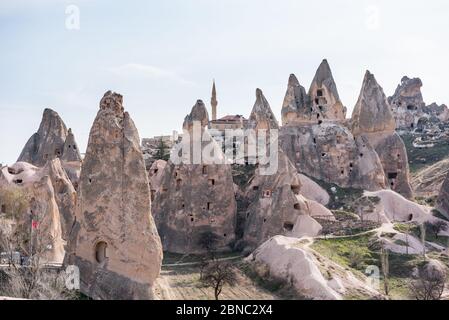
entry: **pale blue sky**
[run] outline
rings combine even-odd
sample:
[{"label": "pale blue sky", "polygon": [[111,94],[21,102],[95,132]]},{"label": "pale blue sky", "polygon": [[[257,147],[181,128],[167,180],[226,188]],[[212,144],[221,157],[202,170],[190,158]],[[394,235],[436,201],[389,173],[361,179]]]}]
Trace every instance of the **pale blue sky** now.
[{"label": "pale blue sky", "polygon": [[[329,60],[343,102],[351,112],[357,98],[365,70],[373,72],[388,95],[392,94],[403,75],[422,77],[424,84],[423,93],[426,102],[449,103],[447,79],[449,72],[449,2],[445,0],[405,1],[347,0],[343,1],[185,0],[156,1],[56,0],[0,0],[0,163],[14,163],[27,139],[38,129],[44,107],[51,107],[60,114],[68,127],[72,127],[81,149],[85,149],[89,131],[103,93],[110,89],[123,94],[125,106],[135,121],[141,137],[170,133],[181,128],[183,118],[199,98],[209,103],[212,78],[216,78],[219,104],[218,116],[233,113],[248,115],[254,102],[257,86],[263,90],[275,113],[279,116],[289,74],[294,72],[307,89],[322,58]],[[80,30],[67,30],[65,9],[68,4],[78,5],[80,12]]]}]

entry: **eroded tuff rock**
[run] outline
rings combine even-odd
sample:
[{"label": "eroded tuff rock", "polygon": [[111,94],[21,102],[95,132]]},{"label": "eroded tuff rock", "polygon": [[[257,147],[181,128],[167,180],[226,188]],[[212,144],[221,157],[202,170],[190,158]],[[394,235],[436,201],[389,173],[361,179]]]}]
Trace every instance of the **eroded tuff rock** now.
[{"label": "eroded tuff rock", "polygon": [[437,209],[447,217],[449,218],[449,174],[448,174],[442,185],[437,201]]},{"label": "eroded tuff rock", "polygon": [[[275,163],[259,163],[244,195],[249,205],[246,210],[246,219],[244,231],[243,244],[246,250],[252,250],[271,237],[279,234],[297,237],[306,236],[315,236],[321,231],[321,226],[312,218],[310,209],[312,201],[305,199],[301,194],[302,186],[298,172],[280,147],[277,151],[277,168],[271,171],[267,168]],[[252,127],[266,129],[268,133],[273,129],[277,129],[278,125],[272,115],[271,109],[262,92],[258,89],[255,106],[251,112]]]},{"label": "eroded tuff rock", "polygon": [[[346,296],[350,296],[354,294],[368,298],[381,297],[380,293],[367,284],[367,280],[356,276],[350,271],[316,252],[301,244],[297,238],[290,238],[282,236],[275,236],[264,243],[259,247],[248,257],[247,261],[250,262],[256,272],[263,278],[273,278],[278,280],[282,280],[291,285],[301,297],[308,299],[319,300],[341,300]],[[324,269],[326,272],[322,273]]]},{"label": "eroded tuff rock", "polygon": [[283,126],[280,131],[280,145],[299,172],[323,181],[334,183],[342,187],[350,187],[371,190],[378,190],[386,187],[385,176],[379,157],[373,148],[364,137],[354,137],[349,129],[338,123],[326,122],[320,125],[314,124],[295,126]]},{"label": "eroded tuff rock", "polygon": [[271,129],[279,129],[279,125],[273,112],[261,89],[256,89],[256,101],[252,109],[247,125],[247,129],[260,130],[265,130],[269,131]]},{"label": "eroded tuff rock", "polygon": [[305,89],[299,82],[294,74],[290,75],[286,92],[282,108],[282,121],[283,125],[291,125],[308,123],[313,124],[321,123],[326,120],[337,121],[344,121],[346,116],[346,109],[340,100],[336,85],[334,80],[327,60],[323,60],[316,73],[311,85],[308,94]]},{"label": "eroded tuff rock", "polygon": [[423,84],[420,78],[409,78],[404,75],[393,96],[389,97],[387,101],[391,104],[391,109],[395,119],[397,129],[404,130],[413,130],[417,128],[421,130],[420,126],[429,127],[430,124],[449,120],[449,109],[444,105],[437,105],[436,103],[426,106],[421,91]]},{"label": "eroded tuff rock", "polygon": [[50,109],[45,109],[41,123],[37,132],[30,137],[17,161],[20,162],[27,162],[37,166],[43,166],[49,160],[57,158],[61,158],[66,161],[81,161],[81,157],[71,130],[67,130],[66,126],[58,114],[54,111]]},{"label": "eroded tuff rock", "polygon": [[167,161],[161,160],[156,160],[151,166],[148,172],[149,182],[151,194],[151,200],[153,201],[157,192],[159,191],[162,181],[163,176],[164,178],[164,171],[167,164]]},{"label": "eroded tuff rock", "polygon": [[246,251],[252,250],[274,235],[284,235],[294,237],[311,236],[315,236],[319,234],[321,227],[311,216],[310,206],[309,201],[301,195],[301,190],[302,186],[298,172],[282,151],[279,151],[278,168],[273,175],[264,175],[260,173],[260,169],[261,165],[257,168],[254,176],[245,192],[245,197],[248,201],[249,205],[246,211],[246,219],[244,235],[244,246]]},{"label": "eroded tuff rock", "polygon": [[90,297],[97,299],[149,299],[153,297],[152,286],[160,271],[162,252],[160,240],[151,213],[149,183],[141,150],[138,132],[128,113],[124,111],[121,95],[108,91],[101,100],[99,110],[91,130],[86,154],[82,167],[77,201],[76,222],[72,231],[73,239],[77,245],[71,247],[75,251],[70,253],[70,262],[75,264],[80,268],[81,280],[81,290]]},{"label": "eroded tuff rock", "polygon": [[308,93],[313,107],[323,120],[345,120],[346,116],[346,107],[344,107],[340,99],[334,79],[329,65],[326,59],[323,60],[318,69],[313,80]]},{"label": "eroded tuff rock", "polygon": [[364,137],[375,150],[379,157],[388,182],[388,187],[410,199],[413,195],[409,178],[409,170],[408,159],[404,143],[401,138],[395,131],[395,122],[390,110],[385,94],[373,75],[367,70],[363,83],[359,98],[353,112],[352,119],[352,130],[355,137]]},{"label": "eroded tuff rock", "polygon": [[417,125],[417,121],[422,115],[422,109],[425,105],[421,91],[422,81],[418,78],[411,79],[405,76],[401,80],[401,84],[399,84],[393,96],[388,98],[388,102],[390,103],[392,112],[396,121],[396,127],[399,129],[412,129]]},{"label": "eroded tuff rock", "polygon": [[[232,174],[230,165],[224,163],[224,156],[221,149],[211,137],[205,127],[208,122],[208,114],[203,102],[199,99],[183,123],[184,130],[183,138],[179,145],[183,150],[190,149],[190,153],[181,157],[179,164],[168,161],[163,172],[163,176],[153,204],[153,213],[165,251],[184,253],[195,253],[204,252],[206,248],[200,243],[200,239],[206,234],[215,234],[217,241],[216,245],[218,249],[225,249],[234,241],[235,237],[236,203],[234,195]],[[199,163],[194,160],[202,154]],[[193,133],[198,129],[199,135]],[[208,160],[203,156],[209,155]]]},{"label": "eroded tuff rock", "polygon": [[444,181],[449,173],[449,159],[444,159],[428,167],[426,167],[413,174],[411,182],[414,191],[417,196],[423,196],[427,197],[434,196],[438,196]]},{"label": "eroded tuff rock", "polygon": [[[73,209],[70,200],[74,200],[74,192],[70,182],[64,173],[58,160],[54,160],[46,164],[45,168],[39,168],[24,162],[18,162],[11,166],[2,168],[0,172],[0,187],[5,188],[20,188],[29,203],[26,216],[17,217],[19,228],[23,228],[28,235],[31,226],[31,221],[35,221],[35,227],[33,228],[32,239],[34,248],[32,253],[40,255],[42,263],[62,263],[64,258],[64,246],[63,233],[61,227],[67,225],[63,217],[67,214],[68,220],[73,219]],[[64,212],[63,216],[60,212]],[[68,201],[63,201],[67,198]]]}]

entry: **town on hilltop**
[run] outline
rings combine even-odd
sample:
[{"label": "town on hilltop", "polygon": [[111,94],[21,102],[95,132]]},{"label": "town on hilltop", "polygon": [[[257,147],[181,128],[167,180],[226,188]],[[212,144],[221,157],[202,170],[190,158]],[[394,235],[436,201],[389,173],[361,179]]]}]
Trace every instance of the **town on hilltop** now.
[{"label": "town on hilltop", "polygon": [[[79,150],[75,135],[55,110],[45,109],[37,132],[30,137],[14,164],[0,166],[0,297],[31,299],[93,299],[106,300],[189,299],[310,299],[329,300],[370,299],[407,299],[430,300],[449,299],[448,272],[449,260],[449,110],[447,106],[423,102],[421,79],[404,76],[389,98],[373,73],[366,71],[352,116],[341,99],[328,60],[322,60],[308,89],[292,73],[288,78],[279,120],[261,90],[256,88],[254,105],[245,115],[233,114],[220,116],[219,89],[213,81],[210,103],[186,100],[186,114],[182,133],[141,138],[130,113],[126,111],[126,97],[110,90],[101,97],[96,119],[85,119],[92,123],[86,150]],[[73,270],[74,287],[66,287],[67,270]],[[251,153],[253,147],[262,152]]]}]

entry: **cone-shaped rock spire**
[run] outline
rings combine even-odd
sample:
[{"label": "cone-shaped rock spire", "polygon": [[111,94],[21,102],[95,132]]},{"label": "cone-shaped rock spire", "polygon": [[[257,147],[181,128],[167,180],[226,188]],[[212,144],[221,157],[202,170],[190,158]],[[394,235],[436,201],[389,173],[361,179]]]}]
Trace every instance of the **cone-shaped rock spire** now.
[{"label": "cone-shaped rock spire", "polygon": [[256,89],[256,101],[253,107],[248,123],[248,127],[252,129],[278,129],[279,125],[273,112],[261,89]]},{"label": "cone-shaped rock spire", "polygon": [[128,113],[124,112],[122,95],[108,91],[100,101],[100,109],[92,126],[85,158],[83,162],[78,192],[76,216],[77,222],[73,229],[76,244],[73,261],[81,270],[81,290],[90,297],[98,299],[148,299],[153,297],[152,286],[160,271],[162,252],[160,239],[151,214],[149,183],[140,146],[140,139],[136,128]]},{"label": "cone-shaped rock spire", "polygon": [[370,133],[385,132],[393,133],[395,130],[395,121],[383,90],[377,82],[373,74],[368,71],[366,71],[361,91],[356,105],[353,112],[352,119],[352,129],[354,136],[363,133]]},{"label": "cone-shaped rock spire", "polygon": [[[37,166],[43,166],[49,160],[56,158],[62,158],[64,155],[64,149],[69,133],[64,123],[57,112],[47,108],[44,110],[43,117],[37,132],[31,136],[22,151],[18,159],[18,162],[27,162]],[[81,159],[79,152],[70,154],[70,158],[74,160],[80,161]],[[72,145],[76,145],[73,134],[71,134],[70,140]]]},{"label": "cone-shaped rock spire", "polygon": [[309,90],[309,94],[313,108],[318,108],[321,119],[334,120],[344,120],[346,116],[346,109],[340,100],[336,85],[329,65],[327,60],[323,60],[318,69],[313,80]]}]

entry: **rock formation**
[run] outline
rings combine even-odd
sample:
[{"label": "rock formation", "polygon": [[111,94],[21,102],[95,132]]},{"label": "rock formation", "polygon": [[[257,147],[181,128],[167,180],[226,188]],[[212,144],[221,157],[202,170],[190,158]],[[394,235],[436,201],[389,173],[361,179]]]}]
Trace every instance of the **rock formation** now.
[{"label": "rock formation", "polygon": [[[165,251],[184,253],[200,253],[206,250],[200,240],[208,235],[213,234],[217,241],[216,245],[217,249],[227,249],[235,238],[236,202],[234,196],[232,174],[230,165],[224,163],[224,156],[220,148],[210,136],[206,128],[208,121],[208,114],[203,102],[199,99],[190,113],[186,117],[183,125],[184,129],[183,138],[179,146],[184,150],[188,149],[192,151],[183,156],[180,162],[175,164],[170,160],[165,167],[159,188],[157,192],[153,206],[153,212]],[[211,156],[211,161],[207,161],[204,157],[205,153]],[[204,156],[199,162],[194,161],[198,156]]]},{"label": "rock formation", "polygon": [[[311,217],[310,206],[311,201],[304,198],[301,194],[302,186],[298,172],[280,147],[277,150],[277,170],[271,174],[263,174],[260,169],[273,164],[259,164],[252,179],[245,192],[245,197],[249,205],[246,212],[246,219],[244,235],[244,247],[248,250],[252,250],[271,237],[279,234],[296,237],[307,236],[315,236],[321,231],[321,226]],[[254,128],[262,128],[268,131],[279,127],[272,115],[272,111],[261,90],[257,89],[256,102],[250,117],[250,122]]]},{"label": "rock formation", "polygon": [[408,159],[404,143],[401,138],[395,131],[395,122],[385,95],[382,89],[373,75],[367,70],[363,83],[359,98],[353,112],[352,119],[352,131],[355,137],[361,137],[365,138],[378,154],[390,188],[410,199],[413,194],[410,184]]},{"label": "rock formation", "polygon": [[162,182],[162,179],[164,175],[164,170],[167,164],[167,162],[163,160],[156,160],[151,166],[149,171],[148,172],[149,182],[151,194],[151,200],[153,201],[156,194],[159,190]]},{"label": "rock formation", "polygon": [[68,246],[75,251],[70,253],[70,262],[75,264],[80,268],[82,292],[95,299],[149,299],[153,297],[152,286],[159,274],[162,258],[162,250],[160,240],[151,213],[149,181],[146,173],[137,130],[129,114],[124,111],[121,95],[108,91],[101,100],[99,110],[91,130],[86,154],[82,167],[77,201],[76,222],[72,231],[74,246]]},{"label": "rock formation", "polygon": [[333,77],[330,67],[327,60],[323,60],[318,69],[313,80],[308,93],[314,111],[318,115],[320,115],[320,119],[327,120],[345,120],[346,116],[346,107],[344,107],[339,97],[336,84]]},{"label": "rock formation", "polygon": [[[41,263],[62,263],[64,256],[64,248],[63,233],[61,227],[66,226],[73,217],[73,207],[70,201],[74,199],[74,192],[70,182],[64,173],[57,159],[48,163],[46,167],[42,168],[38,168],[30,164],[23,162],[19,162],[9,167],[4,167],[0,172],[0,187],[7,188],[20,188],[24,194],[29,203],[28,212],[27,216],[17,217],[18,225],[22,226],[28,236],[33,220],[34,222],[32,237],[33,245],[33,254],[38,254],[41,258]],[[60,214],[62,210],[64,215]]]},{"label": "rock formation", "polygon": [[444,105],[439,106],[436,103],[426,106],[421,92],[422,82],[420,78],[413,78],[411,79],[404,75],[393,96],[388,98],[388,102],[390,103],[392,112],[396,121],[396,125],[397,129],[411,131],[426,123],[425,127],[429,127],[430,123],[435,123],[447,121],[449,118],[449,109]]},{"label": "rock formation", "polygon": [[56,158],[61,158],[67,161],[81,161],[81,157],[71,130],[67,130],[66,126],[58,114],[54,111],[50,109],[45,109],[44,111],[42,120],[38,131],[30,137],[17,161],[20,162],[27,162],[37,166],[43,166],[49,160]]},{"label": "rock formation", "polygon": [[350,296],[354,294],[368,298],[380,297],[380,293],[367,284],[367,279],[356,277],[352,272],[321,255],[315,251],[311,251],[307,246],[301,244],[297,238],[290,238],[282,236],[277,236],[268,240],[255,250],[247,259],[262,278],[273,278],[278,280],[282,280],[291,285],[298,293],[302,297],[307,299],[322,300],[341,300],[346,296]]},{"label": "rock formation", "polygon": [[354,137],[349,129],[337,123],[326,122],[318,125],[283,126],[280,131],[280,142],[281,146],[298,171],[314,178],[336,184],[342,187],[350,187],[371,190],[376,190],[386,188],[385,177],[380,160],[377,154],[364,137]]},{"label": "rock formation", "polygon": [[442,185],[437,201],[437,205],[436,206],[438,210],[448,218],[449,218],[449,174],[448,174]]},{"label": "rock formation", "polygon": [[449,159],[444,159],[428,167],[426,167],[413,174],[411,182],[414,191],[417,196],[427,197],[438,196],[444,181],[449,173]]}]

